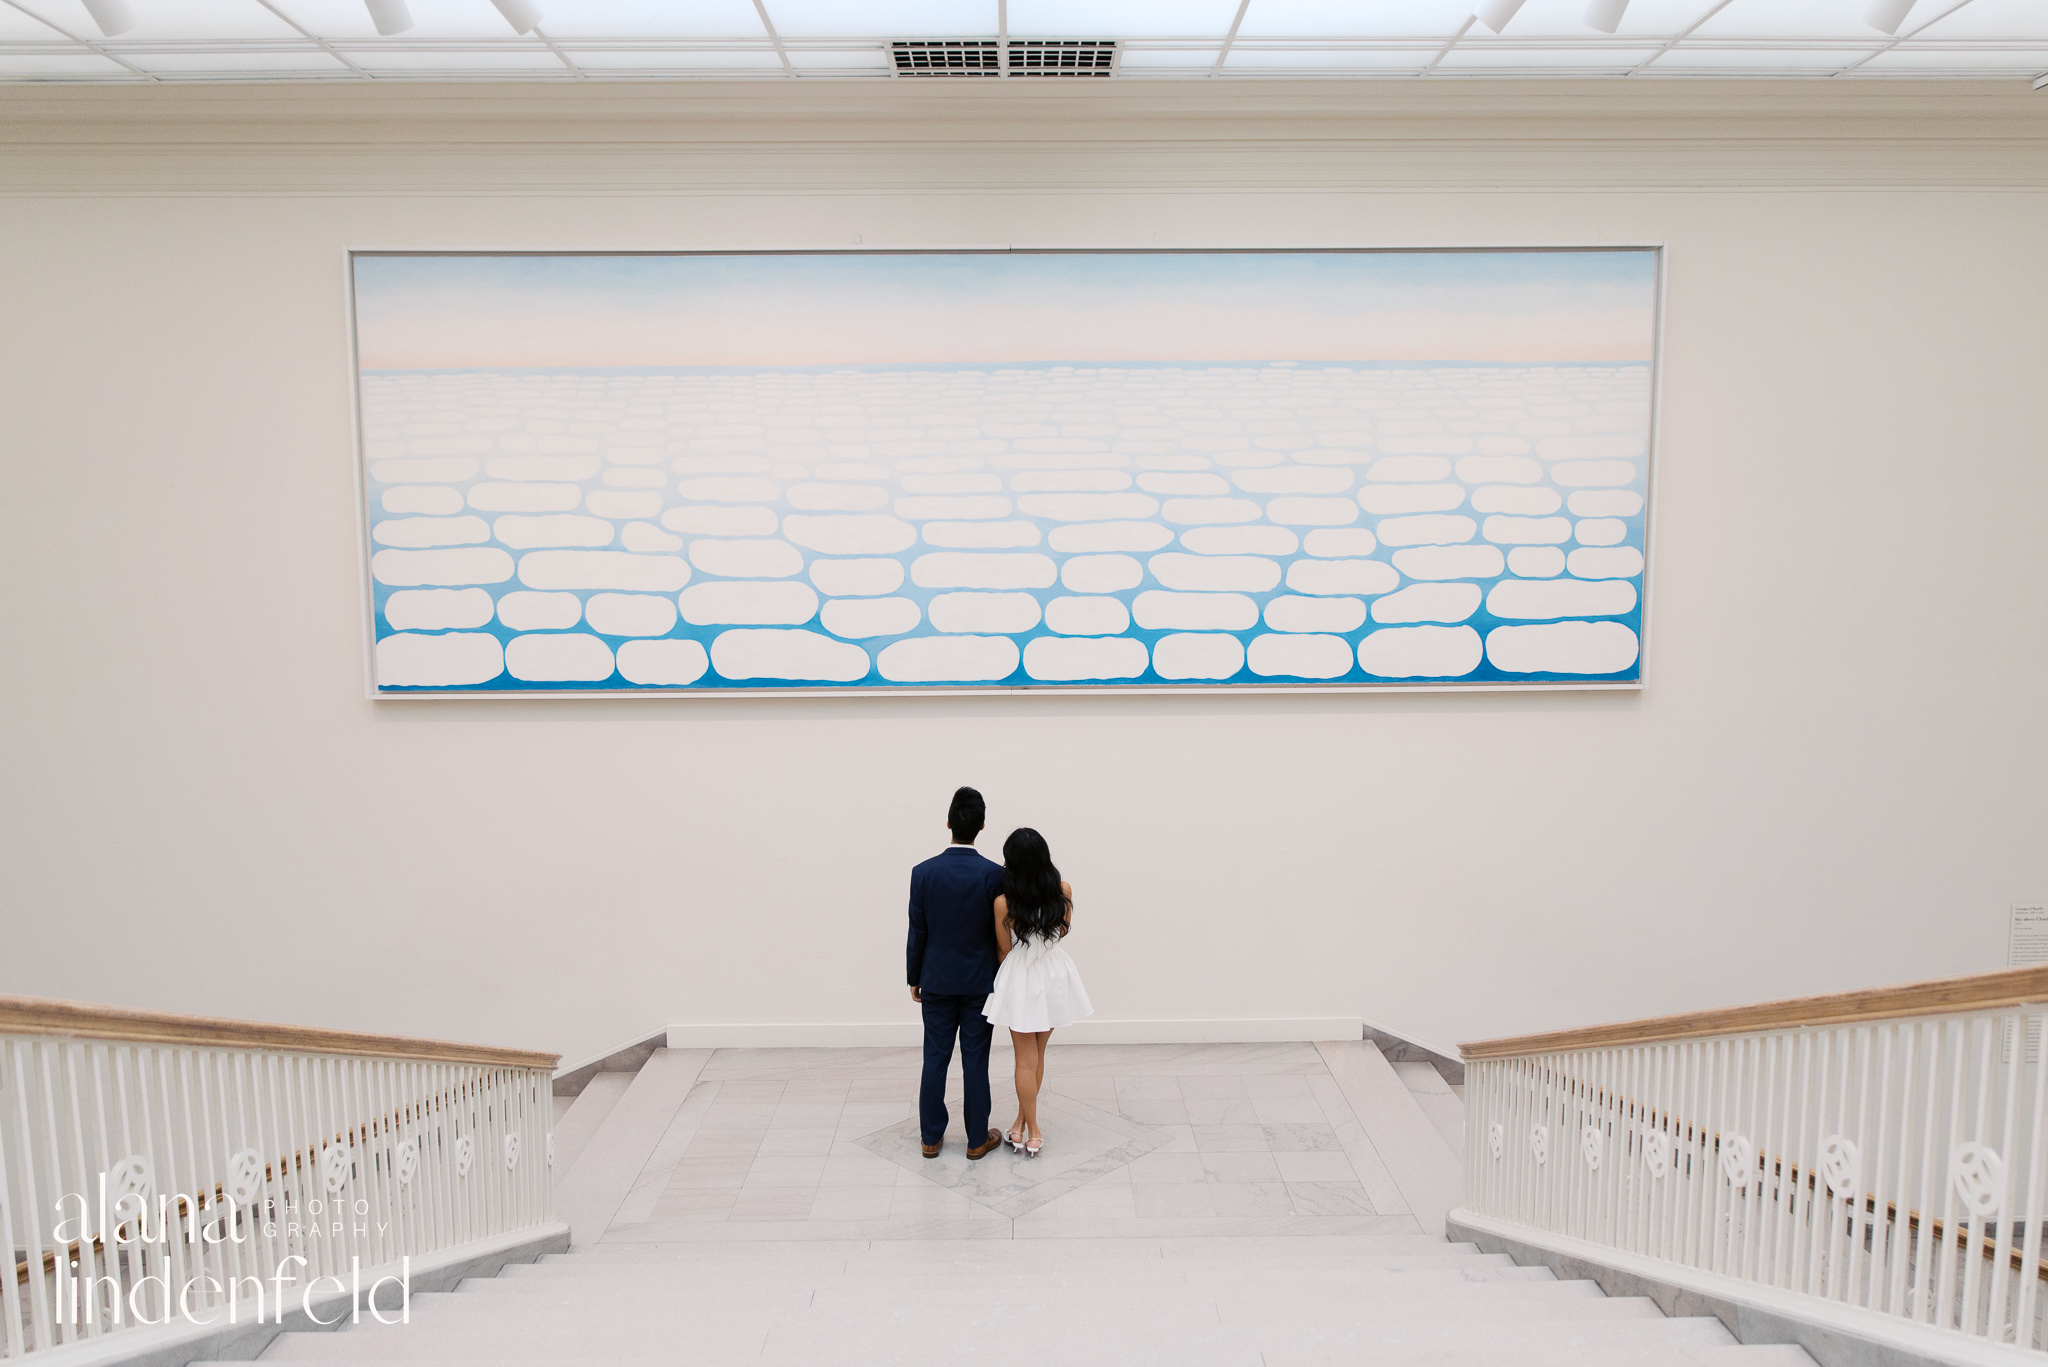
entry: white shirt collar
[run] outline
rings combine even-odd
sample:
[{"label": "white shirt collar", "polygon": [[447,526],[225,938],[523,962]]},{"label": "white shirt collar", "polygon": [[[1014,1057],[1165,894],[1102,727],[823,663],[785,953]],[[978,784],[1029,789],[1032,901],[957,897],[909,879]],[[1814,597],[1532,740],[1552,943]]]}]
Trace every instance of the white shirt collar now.
[{"label": "white shirt collar", "polygon": [[948,850],[967,850],[971,852],[977,852],[974,845],[970,843],[965,844],[958,842],[952,842],[945,848]]}]

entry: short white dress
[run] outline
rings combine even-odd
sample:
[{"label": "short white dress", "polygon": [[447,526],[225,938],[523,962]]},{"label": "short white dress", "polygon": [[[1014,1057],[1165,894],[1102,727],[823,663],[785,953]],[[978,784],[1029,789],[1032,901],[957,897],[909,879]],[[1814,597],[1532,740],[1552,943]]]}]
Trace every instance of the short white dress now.
[{"label": "short white dress", "polygon": [[982,1013],[993,1025],[1022,1033],[1034,1033],[1066,1026],[1093,1013],[1091,1003],[1074,961],[1063,947],[1060,937],[1018,939],[1000,967]]}]

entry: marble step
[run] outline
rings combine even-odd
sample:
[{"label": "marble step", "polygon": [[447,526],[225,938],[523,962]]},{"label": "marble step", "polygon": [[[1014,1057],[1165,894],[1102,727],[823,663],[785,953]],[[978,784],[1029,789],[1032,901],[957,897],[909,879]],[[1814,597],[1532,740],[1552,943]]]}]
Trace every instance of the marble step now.
[{"label": "marble step", "polygon": [[1519,1266],[1503,1254],[1435,1258],[1410,1255],[1374,1261],[1330,1262],[1313,1259],[1259,1258],[1227,1261],[1216,1259],[1071,1260],[1041,1257],[1033,1245],[1019,1244],[1001,1258],[885,1262],[856,1258],[794,1262],[769,1269],[689,1262],[650,1264],[645,1263],[514,1265],[494,1280],[506,1286],[577,1281],[687,1279],[711,1275],[747,1279],[853,1275],[909,1281],[929,1276],[955,1278],[1037,1274],[1084,1276],[1152,1273],[1185,1276],[1229,1275],[1244,1272],[1365,1277],[1411,1275],[1457,1269],[1480,1275],[1547,1275],[1547,1268]]},{"label": "marble step", "polygon": [[[736,1241],[728,1244],[622,1242],[581,1246],[568,1253],[542,1255],[536,1266],[599,1262],[709,1261],[723,1263],[772,1262],[790,1258],[857,1256],[876,1261],[947,1261],[996,1256],[1018,1241],[1003,1239],[942,1239],[896,1240],[843,1239],[833,1240]],[[1045,1244],[1071,1257],[1121,1262],[1137,1256],[1248,1261],[1280,1255],[1315,1261],[1406,1253],[1478,1253],[1475,1244],[1450,1242],[1439,1235],[1399,1234],[1362,1234],[1208,1237],[1104,1237]]]},{"label": "marble step", "polygon": [[789,1288],[863,1296],[881,1304],[916,1295],[945,1300],[984,1296],[1004,1287],[1015,1296],[1071,1295],[1113,1289],[1116,1294],[1142,1297],[1183,1290],[1213,1295],[1282,1295],[1294,1298],[1399,1297],[1441,1288],[1474,1295],[1526,1293],[1530,1287],[1551,1288],[1529,1294],[1581,1294],[1555,1292],[1558,1285],[1587,1286],[1588,1282],[1560,1282],[1547,1268],[1443,1268],[1355,1271],[1248,1268],[1239,1270],[1103,1269],[1096,1272],[1028,1270],[963,1274],[934,1271],[905,1276],[857,1269],[842,1273],[812,1274],[767,1280],[711,1271],[695,1275],[529,1278],[459,1291],[485,1304],[503,1305],[522,1299],[593,1302],[609,1297],[744,1295],[758,1288]]}]

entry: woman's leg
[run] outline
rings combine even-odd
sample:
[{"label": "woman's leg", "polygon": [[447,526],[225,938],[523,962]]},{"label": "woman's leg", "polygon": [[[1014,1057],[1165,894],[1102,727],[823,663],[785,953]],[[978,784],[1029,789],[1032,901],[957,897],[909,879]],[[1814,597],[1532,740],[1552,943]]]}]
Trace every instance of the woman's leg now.
[{"label": "woman's leg", "polygon": [[1035,1106],[1038,1089],[1039,1052],[1036,1046],[1034,1034],[1013,1031],[1014,1069],[1015,1088],[1018,1100],[1018,1119],[1013,1131],[1019,1135],[1019,1143],[1028,1137],[1027,1123],[1035,1121]]},{"label": "woman's leg", "polygon": [[1029,1049],[1034,1056],[1032,1091],[1032,1103],[1028,1118],[1031,1126],[1031,1137],[1043,1139],[1037,1124],[1036,1102],[1037,1094],[1044,1081],[1046,1049],[1052,1030],[1045,1030],[1022,1038],[1022,1047]]}]

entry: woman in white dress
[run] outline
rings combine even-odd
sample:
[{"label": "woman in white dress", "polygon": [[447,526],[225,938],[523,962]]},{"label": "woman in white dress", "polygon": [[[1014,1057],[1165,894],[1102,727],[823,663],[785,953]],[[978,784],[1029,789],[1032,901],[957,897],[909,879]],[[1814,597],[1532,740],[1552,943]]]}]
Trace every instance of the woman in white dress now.
[{"label": "woman in white dress", "polygon": [[994,917],[1001,963],[983,1013],[993,1024],[1010,1030],[1015,1051],[1015,1082],[1019,1105],[1018,1121],[1006,1135],[1013,1151],[1035,1158],[1044,1144],[1035,1107],[1044,1075],[1046,1049],[1052,1030],[1092,1014],[1092,1007],[1077,969],[1061,942],[1071,932],[1072,893],[1051,860],[1045,839],[1032,828],[1020,828],[1012,833],[1003,846],[1002,894],[994,900]]}]

